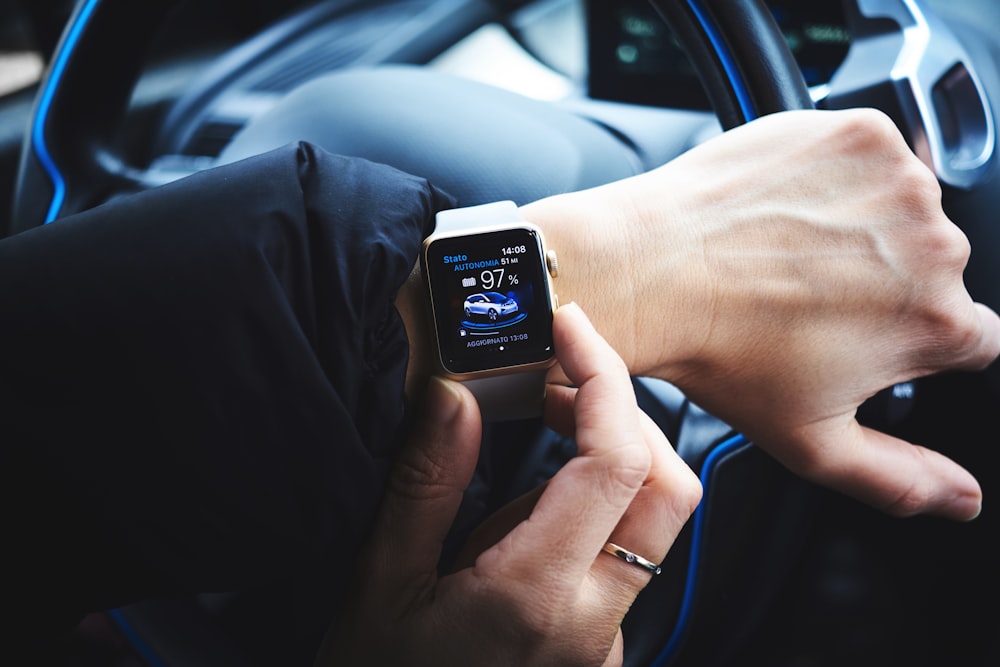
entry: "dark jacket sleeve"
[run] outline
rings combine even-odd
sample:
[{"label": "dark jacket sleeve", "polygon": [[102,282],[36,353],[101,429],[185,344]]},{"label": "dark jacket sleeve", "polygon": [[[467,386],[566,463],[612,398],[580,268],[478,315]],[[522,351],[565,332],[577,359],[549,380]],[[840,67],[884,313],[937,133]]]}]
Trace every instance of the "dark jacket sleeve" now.
[{"label": "dark jacket sleeve", "polygon": [[453,202],[421,179],[367,161],[333,156],[303,143],[189,177],[0,241],[0,466],[5,559],[15,593],[5,602],[31,616],[32,605],[78,614],[156,595],[232,590],[268,584],[307,568],[347,571],[379,499],[387,466],[402,433],[407,340],[393,298],[415,263],[422,238],[432,229],[434,213]]}]

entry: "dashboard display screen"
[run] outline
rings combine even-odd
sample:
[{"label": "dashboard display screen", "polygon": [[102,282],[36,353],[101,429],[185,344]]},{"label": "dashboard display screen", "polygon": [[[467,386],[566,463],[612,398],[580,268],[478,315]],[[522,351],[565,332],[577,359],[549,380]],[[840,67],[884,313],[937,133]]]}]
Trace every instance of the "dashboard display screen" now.
[{"label": "dashboard display screen", "polygon": [[[664,22],[647,0],[587,0],[588,68],[589,72],[588,93],[593,98],[664,107],[711,110],[711,106],[693,67]],[[796,59],[808,86],[826,84],[843,61],[850,45],[850,38],[840,1],[804,2],[800,0],[768,0],[767,3]]]},{"label": "dashboard display screen", "polygon": [[463,373],[545,362],[553,358],[552,311],[539,236],[532,228],[517,228],[435,239],[425,249],[423,267],[431,288],[434,321],[443,367],[450,373]]}]

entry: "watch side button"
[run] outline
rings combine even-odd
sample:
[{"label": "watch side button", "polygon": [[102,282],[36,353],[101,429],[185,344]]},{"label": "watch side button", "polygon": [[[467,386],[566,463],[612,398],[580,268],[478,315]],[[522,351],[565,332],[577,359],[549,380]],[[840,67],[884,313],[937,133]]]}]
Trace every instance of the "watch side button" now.
[{"label": "watch side button", "polygon": [[545,255],[547,268],[552,278],[558,277],[558,261],[557,256],[554,250],[551,249],[547,250]]},{"label": "watch side button", "polygon": [[559,307],[559,299],[557,294],[553,294],[553,310],[557,310]]}]

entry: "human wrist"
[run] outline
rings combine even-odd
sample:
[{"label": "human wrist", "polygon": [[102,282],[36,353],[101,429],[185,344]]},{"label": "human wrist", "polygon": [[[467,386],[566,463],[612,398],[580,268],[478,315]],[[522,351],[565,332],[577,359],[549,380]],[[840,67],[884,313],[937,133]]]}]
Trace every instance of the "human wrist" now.
[{"label": "human wrist", "polygon": [[561,304],[573,301],[579,304],[629,367],[632,375],[649,375],[671,380],[682,374],[690,358],[696,355],[704,336],[704,327],[698,323],[700,296],[706,292],[696,234],[686,227],[679,199],[671,195],[662,195],[649,187],[666,183],[662,178],[653,183],[641,176],[588,190],[553,196],[520,207],[525,218],[542,228],[549,246],[559,254],[559,275],[554,285]]}]

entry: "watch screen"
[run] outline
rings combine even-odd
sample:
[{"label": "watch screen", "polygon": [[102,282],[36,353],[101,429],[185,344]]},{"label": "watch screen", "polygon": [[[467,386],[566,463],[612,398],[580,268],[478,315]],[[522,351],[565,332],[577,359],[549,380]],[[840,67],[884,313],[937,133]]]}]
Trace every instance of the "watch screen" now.
[{"label": "watch screen", "polygon": [[552,314],[540,241],[536,232],[525,227],[434,240],[425,251],[424,268],[431,286],[435,323],[442,363],[448,372],[463,373],[548,361],[553,355]]}]

